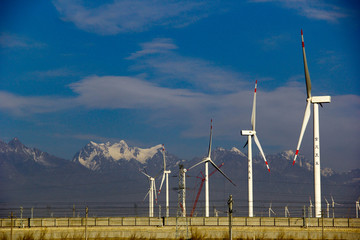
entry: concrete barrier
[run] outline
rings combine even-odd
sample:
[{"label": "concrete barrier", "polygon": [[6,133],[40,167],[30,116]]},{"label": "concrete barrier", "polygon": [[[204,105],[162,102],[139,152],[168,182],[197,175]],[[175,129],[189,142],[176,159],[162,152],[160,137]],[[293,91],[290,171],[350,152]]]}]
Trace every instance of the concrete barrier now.
[{"label": "concrete barrier", "polygon": [[123,218],[123,226],[134,226],[136,225],[136,221],[135,219],[137,218],[133,217],[125,217],[127,218]]},{"label": "concrete barrier", "polygon": [[349,225],[349,219],[345,218],[334,218],[334,226],[339,227],[348,227]]},{"label": "concrete barrier", "polygon": [[[192,217],[187,218],[179,217],[160,218],[156,217],[151,218],[147,217],[99,217],[95,218],[91,217],[87,219],[87,226],[164,226],[174,226],[178,225],[199,226],[228,226],[229,217]],[[86,218],[41,218],[25,219],[12,219],[13,223],[12,226],[16,228],[51,227],[80,227],[85,226]],[[273,226],[280,227],[300,227],[304,226],[304,219],[302,218],[250,217],[232,217],[232,226],[260,226],[269,227]],[[360,228],[360,219],[352,218],[305,218],[305,227],[350,227]],[[6,228],[11,227],[11,219],[0,219],[0,228]]]},{"label": "concrete barrier", "polygon": [[205,222],[204,225],[207,226],[217,226],[218,224],[218,218],[216,217],[207,217],[209,218],[205,218]]},{"label": "concrete barrier", "polygon": [[190,219],[189,217],[189,222],[191,226],[203,226],[204,224],[204,218],[202,217],[191,217]]},{"label": "concrete barrier", "polygon": [[261,218],[257,217],[248,217],[250,218],[246,218],[246,222],[245,226],[261,226]]},{"label": "concrete barrier", "polygon": [[360,219],[358,218],[351,218],[353,219],[349,219],[349,227],[353,227],[351,228],[357,227],[355,228],[360,228]]},{"label": "concrete barrier", "polygon": [[122,226],[123,224],[123,217],[113,217],[109,219],[109,226]]},{"label": "concrete barrier", "polygon": [[290,226],[290,218],[286,218],[278,217],[279,218],[274,218],[275,224],[275,226]]}]

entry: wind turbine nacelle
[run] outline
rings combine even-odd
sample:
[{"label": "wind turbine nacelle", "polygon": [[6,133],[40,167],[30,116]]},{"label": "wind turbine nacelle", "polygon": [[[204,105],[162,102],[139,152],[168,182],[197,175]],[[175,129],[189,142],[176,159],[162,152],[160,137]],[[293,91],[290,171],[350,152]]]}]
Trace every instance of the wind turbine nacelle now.
[{"label": "wind turbine nacelle", "polygon": [[256,131],[250,130],[242,130],[241,133],[241,135],[246,136],[251,135],[255,135],[256,133]]},{"label": "wind turbine nacelle", "polygon": [[311,102],[314,103],[330,103],[331,101],[331,96],[314,96],[312,97],[311,98]]}]

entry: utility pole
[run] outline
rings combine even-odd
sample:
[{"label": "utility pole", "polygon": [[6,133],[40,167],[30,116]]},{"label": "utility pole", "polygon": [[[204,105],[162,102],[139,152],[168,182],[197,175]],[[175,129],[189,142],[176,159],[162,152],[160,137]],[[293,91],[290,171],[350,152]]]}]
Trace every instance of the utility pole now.
[{"label": "utility pole", "polygon": [[178,211],[177,216],[187,217],[186,216],[186,200],[185,202],[186,196],[186,183],[185,174],[187,170],[186,170],[182,164],[180,164],[179,167],[180,168],[179,175],[179,181],[178,200]]},{"label": "utility pole", "polygon": [[228,200],[229,214],[229,239],[232,240],[232,218],[233,206],[233,202],[232,195],[230,195]]},{"label": "utility pole", "polygon": [[359,216],[359,214],[360,208],[359,201],[356,201],[356,218],[360,217]]},{"label": "utility pole", "polygon": [[85,212],[85,240],[88,240],[87,231],[87,226],[88,212],[88,208],[86,205]]},{"label": "utility pole", "polygon": [[23,208],[24,207],[20,206],[20,216],[21,222],[20,220],[20,225],[23,229],[24,226],[23,221]]},{"label": "utility pole", "polygon": [[10,240],[13,240],[13,213],[12,211],[10,216],[11,222],[11,227]]}]

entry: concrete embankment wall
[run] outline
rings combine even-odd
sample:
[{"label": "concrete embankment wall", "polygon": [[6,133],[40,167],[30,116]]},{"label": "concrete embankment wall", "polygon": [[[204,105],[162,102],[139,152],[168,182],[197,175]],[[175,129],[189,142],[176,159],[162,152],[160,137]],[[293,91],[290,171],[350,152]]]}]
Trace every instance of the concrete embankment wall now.
[{"label": "concrete embankment wall", "polygon": [[[85,238],[86,235],[88,239],[101,238],[113,238],[122,239],[133,237],[138,237],[162,239],[175,239],[181,237],[189,238],[193,234],[210,238],[223,238],[228,236],[228,217],[213,217],[205,218],[201,217],[189,218],[176,218],[174,217],[166,218],[130,217],[118,218],[53,218],[31,219],[14,219],[12,223],[10,219],[0,219],[0,232],[10,240],[18,239],[23,236],[30,235],[35,239],[60,239]],[[349,219],[341,218],[337,219],[319,218],[260,218],[234,217],[232,222],[233,226],[233,235],[234,239],[301,239],[360,239],[360,219]]]}]

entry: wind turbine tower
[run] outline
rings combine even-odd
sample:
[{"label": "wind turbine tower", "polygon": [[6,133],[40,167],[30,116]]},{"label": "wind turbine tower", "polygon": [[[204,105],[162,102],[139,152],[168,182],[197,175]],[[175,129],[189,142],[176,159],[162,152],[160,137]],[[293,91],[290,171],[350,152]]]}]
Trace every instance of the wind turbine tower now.
[{"label": "wind turbine tower", "polygon": [[156,201],[157,201],[156,194],[155,178],[150,176],[151,175],[146,174],[145,172],[141,171],[144,175],[148,177],[150,186],[149,189],[149,190],[144,199],[144,201],[146,197],[149,196],[149,217],[153,217],[154,215],[154,196]]},{"label": "wind turbine tower", "polygon": [[270,171],[269,166],[259,141],[257,137],[255,129],[256,121],[256,99],[257,85],[257,81],[256,79],[255,85],[253,102],[253,106],[251,118],[252,130],[243,130],[241,131],[241,135],[246,136],[248,136],[248,139],[244,147],[248,144],[248,205],[249,217],[253,217],[253,183],[252,164],[252,138],[254,138],[254,140],[265,162],[267,168],[270,173]]},{"label": "wind turbine tower", "polygon": [[212,120],[211,118],[210,133],[210,138],[209,142],[208,155],[201,161],[197,163],[191,167],[187,169],[187,171],[203,163],[205,163],[205,217],[209,217],[209,184],[208,177],[209,179],[208,167],[208,163],[211,163],[216,170],[218,171],[235,186],[235,185],[215,164],[211,159],[211,155],[212,137]]},{"label": "wind turbine tower", "polygon": [[294,159],[293,164],[294,165],[299,152],[300,147],[305,130],[307,125],[310,118],[311,110],[310,110],[312,103],[313,107],[313,115],[314,113],[313,122],[313,147],[314,161],[313,165],[314,171],[314,179],[315,213],[315,217],[321,217],[321,183],[320,160],[320,147],[319,124],[319,104],[321,107],[323,103],[331,103],[331,96],[311,96],[311,82],[309,73],[307,63],[304,44],[303,32],[301,29],[302,47],[303,57],[305,77],[306,82],[307,96],[307,103],[306,107],[303,121],[297,148]]},{"label": "wind turbine tower", "polygon": [[166,170],[166,164],[165,151],[164,144],[162,150],[164,164],[164,168],[163,175],[158,195],[159,193],[160,195],[161,189],[165,178],[166,180],[166,213],[166,217],[169,217],[169,178],[168,180],[169,175],[171,172],[170,170]]}]

